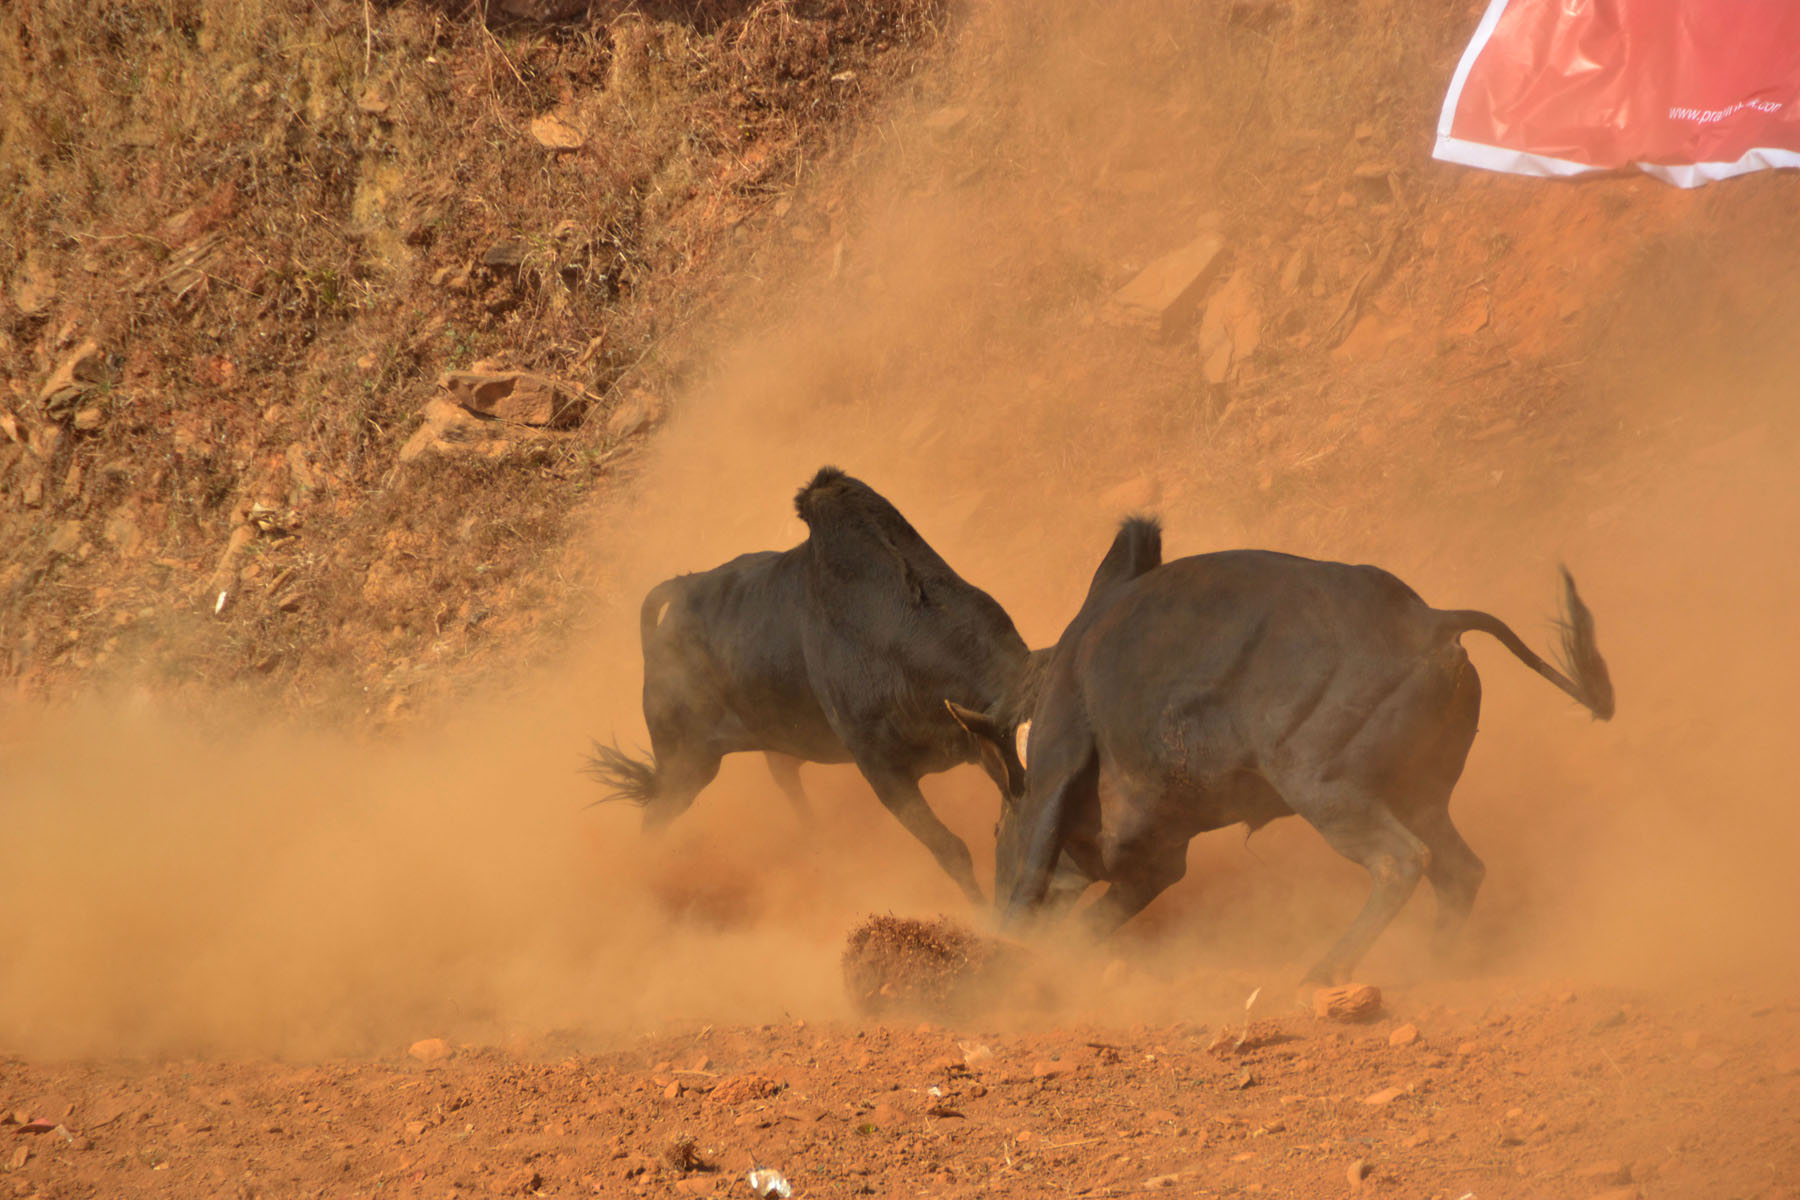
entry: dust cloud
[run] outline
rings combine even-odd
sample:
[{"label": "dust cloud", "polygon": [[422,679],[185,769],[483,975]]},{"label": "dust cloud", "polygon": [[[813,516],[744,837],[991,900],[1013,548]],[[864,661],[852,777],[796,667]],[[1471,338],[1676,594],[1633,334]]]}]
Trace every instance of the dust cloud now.
[{"label": "dust cloud", "polygon": [[[791,494],[823,462],[837,463],[887,494],[959,571],[1003,602],[1034,646],[1055,638],[1124,510],[1160,511],[1171,556],[1249,544],[1387,566],[1442,607],[1487,607],[1547,649],[1558,557],[1570,563],[1595,613],[1621,701],[1617,720],[1596,725],[1491,643],[1468,639],[1487,692],[1483,727],[1452,811],[1490,870],[1461,969],[1637,983],[1791,972],[1800,820],[1785,759],[1800,634],[1790,614],[1800,576],[1796,428],[1777,383],[1793,365],[1777,337],[1749,331],[1729,349],[1611,327],[1585,349],[1624,359],[1655,344],[1661,368],[1590,380],[1582,402],[1633,424],[1583,435],[1578,471],[1528,436],[1451,445],[1433,425],[1393,420],[1385,440],[1337,440],[1333,458],[1290,449],[1345,410],[1324,377],[1223,392],[1198,385],[1193,351],[1092,319],[1098,299],[1151,256],[1209,226],[1276,271],[1299,216],[1267,219],[1226,168],[1249,128],[1321,124],[1373,97],[1298,87],[1271,34],[1240,37],[1192,5],[983,9],[951,55],[867,142],[804,183],[796,206],[824,216],[830,236],[790,242],[775,228],[704,376],[681,399],[630,499],[597,518],[592,551],[606,563],[602,643],[571,648],[566,667],[397,736],[321,735],[250,713],[193,727],[140,698],[7,713],[0,1048],[29,1055],[237,1052],[307,1055],[393,1049],[416,1037],[539,1038],[686,1021],[845,1016],[837,963],[844,933],[868,912],[964,913],[954,889],[848,768],[808,768],[818,821],[803,828],[751,756],[739,756],[665,839],[642,840],[633,811],[602,805],[577,771],[587,735],[639,737],[635,602],[656,579],[801,538]],[[1197,839],[1189,873],[1115,948],[1145,985],[1146,1010],[1180,1008],[1179,983],[1211,971],[1293,979],[1361,904],[1365,883],[1299,821]],[[968,768],[927,782],[927,795],[989,870],[995,798]],[[1421,894],[1370,957],[1370,977],[1420,978],[1430,899]],[[1374,382],[1423,412],[1458,400],[1403,370]],[[1394,35],[1386,26],[1344,41],[1348,59]],[[1441,486],[1470,474],[1507,482],[1485,491]],[[1371,402],[1349,412],[1377,425],[1388,411]],[[1119,997],[1093,992],[1096,1010],[1120,1014]]]}]

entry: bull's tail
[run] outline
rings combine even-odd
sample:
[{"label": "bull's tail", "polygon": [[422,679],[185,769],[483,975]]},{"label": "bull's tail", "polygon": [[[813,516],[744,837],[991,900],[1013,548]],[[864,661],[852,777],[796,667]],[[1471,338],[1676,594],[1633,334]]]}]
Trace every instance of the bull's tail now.
[{"label": "bull's tail", "polygon": [[648,806],[657,796],[657,781],[654,760],[633,758],[615,745],[606,745],[595,740],[592,752],[583,771],[612,790],[594,803],[625,801],[640,807]]},{"label": "bull's tail", "polygon": [[1560,662],[1555,666],[1538,656],[1502,620],[1478,610],[1456,610],[1439,613],[1449,634],[1478,630],[1494,637],[1526,665],[1543,676],[1589,710],[1597,719],[1608,720],[1615,714],[1615,698],[1608,668],[1598,649],[1592,613],[1582,601],[1567,567],[1561,569],[1564,585]]}]

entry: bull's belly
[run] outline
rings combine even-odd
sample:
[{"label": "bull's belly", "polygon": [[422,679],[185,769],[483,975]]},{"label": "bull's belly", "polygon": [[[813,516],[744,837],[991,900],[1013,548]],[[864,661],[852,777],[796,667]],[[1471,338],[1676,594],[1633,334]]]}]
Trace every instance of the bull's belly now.
[{"label": "bull's belly", "polygon": [[1183,774],[1161,774],[1147,780],[1109,781],[1104,773],[1099,786],[1098,811],[1077,822],[1071,831],[1072,854],[1099,865],[1103,879],[1116,867],[1143,851],[1146,841],[1185,843],[1200,834],[1242,823],[1254,829],[1294,812],[1269,782],[1252,770],[1241,769],[1197,781]]}]

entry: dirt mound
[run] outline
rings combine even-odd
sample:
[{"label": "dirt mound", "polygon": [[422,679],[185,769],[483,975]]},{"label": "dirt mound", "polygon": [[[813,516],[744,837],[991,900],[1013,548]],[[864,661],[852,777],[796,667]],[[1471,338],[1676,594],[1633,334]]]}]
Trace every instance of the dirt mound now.
[{"label": "dirt mound", "polygon": [[846,990],[857,1009],[870,1014],[902,1012],[942,1016],[965,1015],[1010,988],[1017,980],[1026,955],[1018,946],[980,935],[946,916],[930,922],[886,916],[870,916],[849,935],[841,963]]}]

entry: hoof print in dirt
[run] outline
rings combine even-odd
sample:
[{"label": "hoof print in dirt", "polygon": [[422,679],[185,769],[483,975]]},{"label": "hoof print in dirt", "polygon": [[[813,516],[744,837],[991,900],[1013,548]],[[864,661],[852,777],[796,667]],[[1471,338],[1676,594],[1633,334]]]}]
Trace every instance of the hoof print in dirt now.
[{"label": "hoof print in dirt", "polygon": [[854,1004],[865,1014],[907,1013],[940,1016],[964,1015],[994,1002],[1018,980],[1025,953],[1014,945],[977,934],[947,917],[932,922],[874,915],[850,933],[842,960],[845,987]]}]

